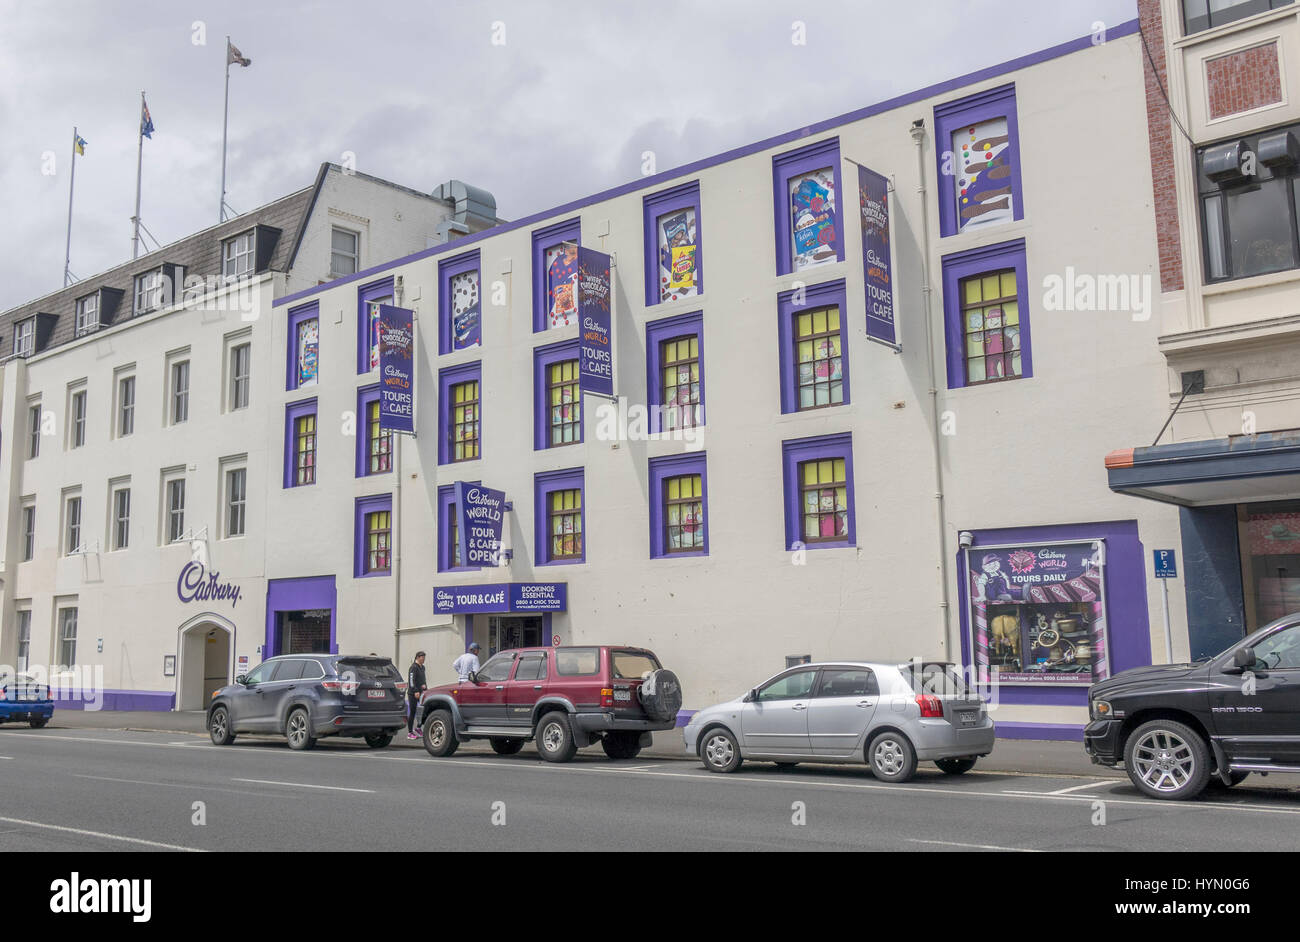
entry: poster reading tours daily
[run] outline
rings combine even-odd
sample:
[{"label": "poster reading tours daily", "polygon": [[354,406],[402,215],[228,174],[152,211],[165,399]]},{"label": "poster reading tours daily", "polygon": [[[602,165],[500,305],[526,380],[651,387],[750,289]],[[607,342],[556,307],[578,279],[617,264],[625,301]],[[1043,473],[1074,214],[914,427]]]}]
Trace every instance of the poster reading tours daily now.
[{"label": "poster reading tours daily", "polygon": [[577,303],[580,322],[579,371],[579,386],[581,391],[607,396],[613,396],[613,382],[611,294],[611,261],[608,255],[591,249],[579,248],[577,262]]},{"label": "poster reading tours daily", "polygon": [[499,553],[503,529],[503,519],[505,504],[505,492],[463,482],[455,482],[454,487],[454,499],[457,510],[457,537],[461,559],[466,567],[495,566],[499,564]]},{"label": "poster reading tours daily", "polygon": [[886,178],[864,167],[858,166],[859,188],[867,314],[866,332],[869,338],[897,348],[890,254],[888,183]]},{"label": "poster reading tours daily", "polygon": [[1108,676],[1105,615],[1100,544],[1085,543],[1039,544],[985,549],[976,547],[968,551],[968,583],[975,668],[980,682],[1088,685]]},{"label": "poster reading tours daily", "polygon": [[381,377],[380,390],[380,428],[384,431],[414,433],[413,414],[413,311],[388,305],[380,305],[378,330]]}]

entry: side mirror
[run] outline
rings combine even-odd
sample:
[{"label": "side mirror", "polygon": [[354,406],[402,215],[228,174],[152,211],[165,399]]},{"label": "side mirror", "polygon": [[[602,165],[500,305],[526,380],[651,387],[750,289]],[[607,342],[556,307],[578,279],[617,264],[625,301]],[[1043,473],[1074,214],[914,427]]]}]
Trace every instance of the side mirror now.
[{"label": "side mirror", "polygon": [[754,702],[758,700],[758,688],[752,688],[746,695],[743,702]]},{"label": "side mirror", "polygon": [[238,685],[245,685],[247,681],[247,674],[240,674],[235,677],[234,683]]},{"label": "side mirror", "polygon": [[1243,670],[1251,668],[1256,664],[1256,657],[1251,648],[1242,648],[1235,651],[1233,660],[1234,666]]}]

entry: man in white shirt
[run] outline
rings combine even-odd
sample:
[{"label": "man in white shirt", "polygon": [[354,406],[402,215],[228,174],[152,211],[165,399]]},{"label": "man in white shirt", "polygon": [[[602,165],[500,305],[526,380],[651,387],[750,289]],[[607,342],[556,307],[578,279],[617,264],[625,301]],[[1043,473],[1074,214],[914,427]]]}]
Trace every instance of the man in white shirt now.
[{"label": "man in white shirt", "polygon": [[466,653],[457,658],[452,665],[458,676],[459,682],[463,683],[468,681],[470,672],[477,672],[480,668],[478,653],[481,649],[477,642],[471,642]]}]

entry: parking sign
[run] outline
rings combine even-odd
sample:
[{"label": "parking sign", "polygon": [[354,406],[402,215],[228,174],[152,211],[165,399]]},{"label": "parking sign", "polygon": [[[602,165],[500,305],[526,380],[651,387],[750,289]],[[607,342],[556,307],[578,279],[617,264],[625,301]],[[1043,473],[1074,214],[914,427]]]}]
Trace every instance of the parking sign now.
[{"label": "parking sign", "polygon": [[1173,549],[1167,550],[1153,550],[1154,572],[1156,578],[1177,578],[1176,553]]}]

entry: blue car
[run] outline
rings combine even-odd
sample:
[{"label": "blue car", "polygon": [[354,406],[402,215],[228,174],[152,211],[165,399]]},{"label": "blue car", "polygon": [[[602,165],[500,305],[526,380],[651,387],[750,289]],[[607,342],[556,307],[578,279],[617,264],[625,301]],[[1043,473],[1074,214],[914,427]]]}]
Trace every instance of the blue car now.
[{"label": "blue car", "polygon": [[0,675],[0,723],[27,721],[32,728],[43,728],[54,714],[54,703],[50,696],[50,687],[32,682],[28,675]]}]

